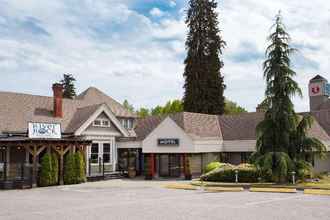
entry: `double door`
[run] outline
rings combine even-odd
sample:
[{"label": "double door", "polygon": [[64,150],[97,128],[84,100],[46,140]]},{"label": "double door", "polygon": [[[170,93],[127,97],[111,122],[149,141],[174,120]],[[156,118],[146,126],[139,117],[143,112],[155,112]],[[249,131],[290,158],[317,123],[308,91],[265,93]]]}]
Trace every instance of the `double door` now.
[{"label": "double door", "polygon": [[160,154],[159,157],[159,176],[162,177],[180,177],[182,168],[181,165],[181,158],[180,154]]}]

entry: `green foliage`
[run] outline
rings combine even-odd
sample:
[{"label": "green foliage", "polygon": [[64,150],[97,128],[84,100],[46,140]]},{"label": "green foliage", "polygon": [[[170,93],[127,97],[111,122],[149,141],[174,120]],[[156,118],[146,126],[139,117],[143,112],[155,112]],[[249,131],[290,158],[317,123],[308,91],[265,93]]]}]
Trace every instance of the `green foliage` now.
[{"label": "green foliage", "polygon": [[64,183],[67,184],[76,184],[87,181],[86,180],[85,167],[85,163],[82,152],[78,152],[74,153],[70,152],[65,156],[64,173]]},{"label": "green foliage", "polygon": [[65,74],[64,73],[63,78],[60,82],[63,86],[64,90],[63,92],[63,96],[64,98],[73,99],[76,95],[76,93],[74,83],[76,80],[73,76],[72,74]]},{"label": "green foliage", "polygon": [[227,99],[226,98],[225,103],[224,114],[237,114],[247,112],[247,110],[240,106],[238,104]]},{"label": "green foliage", "polygon": [[76,174],[77,182],[78,183],[86,182],[86,167],[83,154],[81,152],[77,152],[73,155],[75,155],[75,170]]},{"label": "green foliage", "polygon": [[222,165],[226,165],[224,163],[216,162],[212,162],[210,163],[205,167],[204,172],[207,173],[222,166]]},{"label": "green foliage", "polygon": [[295,165],[296,175],[298,179],[302,179],[302,180],[306,178],[312,178],[313,176],[313,168],[312,164],[308,162],[303,160],[300,160],[295,163]]},{"label": "green foliage", "polygon": [[236,175],[235,171],[238,170],[238,181],[241,182],[256,182],[258,181],[258,177],[260,177],[260,173],[256,166],[255,166],[251,164],[241,164],[237,166],[235,166],[231,164],[226,163],[222,163],[220,167],[216,168],[205,174],[201,176],[201,180],[205,181],[224,182],[235,182],[236,180]]},{"label": "green foliage", "polygon": [[125,99],[123,103],[123,105],[128,111],[133,112],[134,112],[134,108],[132,104],[131,104]]},{"label": "green foliage", "polygon": [[137,115],[142,118],[144,118],[150,115],[150,113],[149,109],[145,108],[141,108],[139,109],[141,110],[137,111]]},{"label": "green foliage", "polygon": [[65,157],[64,168],[64,183],[67,184],[74,184],[78,183],[76,173],[75,157],[74,153],[69,152]]},{"label": "green foliage", "polygon": [[48,186],[52,185],[52,167],[51,158],[50,154],[47,153],[42,157],[41,162],[41,169],[39,182],[40,186]]},{"label": "green foliage", "polygon": [[54,183],[53,185],[57,184],[59,180],[58,181],[59,173],[59,169],[58,158],[56,154],[54,153],[51,154],[52,170],[53,183]]},{"label": "green foliage", "polygon": [[225,44],[220,34],[217,10],[217,2],[214,0],[190,0],[187,14],[186,23],[189,29],[186,41],[187,56],[184,62],[185,66],[184,73],[184,77],[185,81],[184,86],[184,111],[212,114],[218,114],[220,115],[224,113],[225,99],[223,94],[225,87],[223,77],[220,70],[223,68],[223,62],[220,58]]},{"label": "green foliage", "polygon": [[57,158],[55,154],[46,153],[41,159],[41,168],[39,180],[39,185],[42,186],[49,186],[56,185],[58,182],[58,169]]},{"label": "green foliage", "polygon": [[325,146],[318,140],[307,136],[307,130],[311,127],[312,123],[311,117],[305,115],[302,117],[295,113],[293,104],[291,98],[297,94],[301,96],[301,91],[297,83],[292,79],[296,74],[290,67],[290,55],[296,50],[289,46],[290,42],[290,36],[285,30],[280,14],[276,16],[276,22],[273,27],[274,31],[269,37],[270,44],[267,48],[266,53],[267,58],[263,66],[266,83],[266,98],[259,107],[265,111],[265,116],[263,121],[259,123],[256,129],[257,137],[257,143],[256,145],[257,151],[253,156],[257,165],[261,168],[264,175],[273,181],[282,182],[286,180],[288,175],[294,168],[298,160],[306,160],[307,155],[312,158],[315,150],[320,157],[324,155]]}]

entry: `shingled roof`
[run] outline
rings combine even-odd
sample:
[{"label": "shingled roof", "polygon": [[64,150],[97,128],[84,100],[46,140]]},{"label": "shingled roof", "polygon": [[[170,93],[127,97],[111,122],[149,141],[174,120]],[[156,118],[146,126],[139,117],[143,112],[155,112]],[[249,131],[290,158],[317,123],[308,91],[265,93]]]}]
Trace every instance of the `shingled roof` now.
[{"label": "shingled roof", "polygon": [[17,132],[27,132],[27,127],[29,122],[60,123],[61,125],[62,132],[69,133],[73,133],[101,104],[106,104],[117,117],[129,117],[136,118],[135,114],[130,112],[110,97],[106,95],[98,89],[91,87],[78,96],[74,99],[63,99],[63,118],[57,118],[53,117],[53,97],[41,96],[17,93],[9,92],[0,92],[0,132],[16,133]]},{"label": "shingled roof", "polygon": [[135,128],[135,131],[139,140],[143,140],[167,117],[169,117],[180,127],[188,134],[194,138],[199,137],[206,138],[217,137],[221,138],[221,132],[219,124],[216,115],[201,114],[197,113],[182,112],[180,113],[172,114],[165,116],[152,116],[141,119],[139,119]]},{"label": "shingled roof", "polygon": [[[260,112],[247,113],[243,113],[235,115],[226,115],[220,116],[203,114],[184,112],[181,113],[173,114],[166,116],[151,116],[143,119],[139,119],[135,130],[138,140],[143,140],[167,117],[169,117],[188,134],[194,137],[217,137],[227,141],[238,140],[256,140],[256,126],[264,119],[264,113]],[[309,136],[315,137],[323,141],[330,141],[330,137],[316,119],[308,132]],[[328,125],[330,129],[330,112],[328,118]]]}]

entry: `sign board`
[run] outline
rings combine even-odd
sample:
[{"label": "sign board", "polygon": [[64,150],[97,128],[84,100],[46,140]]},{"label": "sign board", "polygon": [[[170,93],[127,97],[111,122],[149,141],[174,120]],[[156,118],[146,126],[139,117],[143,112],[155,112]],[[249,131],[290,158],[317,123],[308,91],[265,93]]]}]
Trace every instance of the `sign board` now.
[{"label": "sign board", "polygon": [[163,139],[158,139],[157,142],[158,142],[158,146],[179,146],[179,139],[173,138],[161,138]]},{"label": "sign board", "polygon": [[322,82],[319,82],[315,83],[311,83],[309,87],[309,94],[311,97],[314,96],[319,96],[324,95],[324,83]]},{"label": "sign board", "polygon": [[330,84],[326,84],[326,91],[325,92],[327,96],[330,96]]},{"label": "sign board", "polygon": [[28,127],[29,131],[28,129],[29,138],[33,138],[52,139],[60,139],[61,137],[61,129],[60,124],[48,123],[29,123]]}]

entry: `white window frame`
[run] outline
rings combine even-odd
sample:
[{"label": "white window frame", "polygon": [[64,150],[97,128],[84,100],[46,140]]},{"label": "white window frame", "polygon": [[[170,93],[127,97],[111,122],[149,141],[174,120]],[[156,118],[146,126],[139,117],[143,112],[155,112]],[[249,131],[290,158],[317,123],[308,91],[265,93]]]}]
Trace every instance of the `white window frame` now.
[{"label": "white window frame", "polygon": [[[104,151],[103,150],[104,146],[102,145],[107,144],[111,145],[110,146],[110,162],[104,163],[106,165],[112,165],[113,161],[113,141],[93,141],[92,145],[93,144],[97,144],[98,146],[98,156],[97,163],[90,163],[94,165],[99,164],[100,157],[102,160],[103,163],[103,155]],[[92,146],[91,144],[89,150],[88,154],[89,152],[89,157],[88,157],[90,160],[91,156],[91,150]]]},{"label": "white window frame", "polygon": [[[110,120],[106,119],[95,119],[93,122],[93,126],[96,127],[103,127],[107,128],[111,127],[111,124]],[[97,121],[101,122],[100,123],[99,125],[94,123]],[[109,125],[104,125],[104,122],[107,122],[108,124]]]}]

